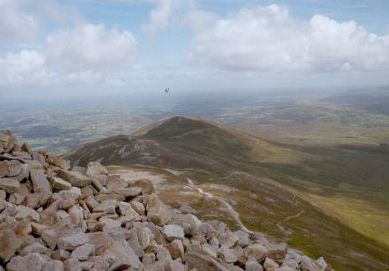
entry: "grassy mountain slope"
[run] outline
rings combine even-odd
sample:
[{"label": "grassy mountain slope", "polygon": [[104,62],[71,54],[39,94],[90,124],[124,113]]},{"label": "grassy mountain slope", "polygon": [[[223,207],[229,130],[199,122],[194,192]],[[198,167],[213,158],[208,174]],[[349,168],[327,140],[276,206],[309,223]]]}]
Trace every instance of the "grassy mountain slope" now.
[{"label": "grassy mountain slope", "polygon": [[[244,221],[249,228],[267,232],[279,238],[287,239],[290,244],[313,256],[320,250],[325,252],[327,257],[337,270],[384,270],[389,267],[389,252],[386,246],[378,241],[367,237],[350,228],[353,224],[341,223],[344,216],[330,212],[340,205],[335,203],[328,204],[327,197],[344,196],[335,192],[346,185],[351,192],[355,186],[362,191],[369,187],[374,190],[379,183],[372,181],[371,185],[347,179],[347,170],[356,170],[349,161],[353,157],[347,150],[336,156],[321,150],[274,144],[234,130],[221,127],[214,123],[179,117],[175,117],[155,124],[138,131],[134,136],[116,136],[82,146],[66,157],[80,165],[84,165],[87,161],[98,160],[105,164],[127,165],[140,164],[185,170],[188,177],[204,184],[210,183],[224,185],[236,189],[231,193],[214,191],[222,196],[233,200]],[[196,207],[210,209],[204,202],[199,202]],[[351,168],[339,169],[346,161]],[[166,199],[173,198],[178,193],[174,191]],[[383,214],[378,220],[377,225],[387,216]],[[328,205],[319,205],[323,201]],[[251,198],[246,195],[256,195]]]}]

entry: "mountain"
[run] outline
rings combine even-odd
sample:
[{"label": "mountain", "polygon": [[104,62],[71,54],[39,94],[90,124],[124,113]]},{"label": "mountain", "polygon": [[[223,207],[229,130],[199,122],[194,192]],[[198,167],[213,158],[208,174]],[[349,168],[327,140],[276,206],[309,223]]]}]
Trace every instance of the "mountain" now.
[{"label": "mountain", "polygon": [[[29,144],[18,142],[11,132],[0,130],[0,270],[14,271],[37,270],[72,270],[116,271],[123,270],[134,271],[157,270],[176,271],[195,270],[210,271],[269,270],[280,271],[332,271],[331,266],[321,257],[315,261],[296,250],[289,248],[286,243],[275,241],[258,232],[252,232],[241,225],[241,229],[233,230],[221,221],[214,220],[202,221],[187,208],[185,212],[171,207],[162,202],[158,194],[143,187],[140,182],[156,180],[150,176],[133,174],[123,178],[98,162],[90,162],[83,168],[79,167],[71,168],[69,161],[43,151],[33,151]],[[224,200],[225,205],[233,212],[232,207]],[[197,186],[191,183],[193,189]]]},{"label": "mountain", "polygon": [[186,207],[197,212],[202,219],[216,218],[225,222],[232,227],[247,227],[250,231],[264,232],[277,239],[283,240],[312,257],[324,255],[336,270],[387,270],[389,266],[389,250],[385,245],[368,235],[356,230],[343,220],[329,211],[323,203],[326,203],[328,187],[341,187],[344,178],[339,178],[339,174],[344,174],[335,160],[323,159],[329,153],[271,142],[212,122],[184,117],[175,117],[149,125],[130,136],[122,135],[108,138],[83,145],[65,156],[75,165],[86,166],[89,161],[98,161],[105,165],[115,165],[121,167],[108,167],[119,176],[133,175],[135,170],[151,173],[164,179],[164,184],[155,188],[160,197],[171,206]]}]

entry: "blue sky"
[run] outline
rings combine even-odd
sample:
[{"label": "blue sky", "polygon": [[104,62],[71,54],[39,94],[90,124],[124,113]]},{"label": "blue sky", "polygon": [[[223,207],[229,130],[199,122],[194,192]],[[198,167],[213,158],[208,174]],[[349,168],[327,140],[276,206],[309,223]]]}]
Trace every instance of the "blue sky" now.
[{"label": "blue sky", "polygon": [[91,0],[0,0],[0,94],[5,95],[17,92],[35,91],[42,93],[93,91],[107,92],[124,91],[147,92],[166,85],[186,91],[207,90],[239,90],[337,87],[376,86],[388,84],[389,66],[389,2],[382,0],[346,0],[336,1],[316,0],[274,1],[262,0]]}]

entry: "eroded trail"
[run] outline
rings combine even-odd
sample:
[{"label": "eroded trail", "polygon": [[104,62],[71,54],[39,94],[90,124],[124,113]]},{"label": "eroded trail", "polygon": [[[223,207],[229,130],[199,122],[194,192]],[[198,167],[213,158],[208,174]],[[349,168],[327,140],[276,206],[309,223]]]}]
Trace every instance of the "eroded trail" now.
[{"label": "eroded trail", "polygon": [[239,227],[242,230],[250,234],[257,234],[257,233],[250,230],[244,225],[240,218],[240,214],[224,199],[220,197],[216,196],[209,192],[206,192],[201,188],[195,185],[193,181],[189,178],[187,178],[188,185],[192,188],[198,191],[198,192],[206,197],[216,200],[223,206],[233,219]]}]

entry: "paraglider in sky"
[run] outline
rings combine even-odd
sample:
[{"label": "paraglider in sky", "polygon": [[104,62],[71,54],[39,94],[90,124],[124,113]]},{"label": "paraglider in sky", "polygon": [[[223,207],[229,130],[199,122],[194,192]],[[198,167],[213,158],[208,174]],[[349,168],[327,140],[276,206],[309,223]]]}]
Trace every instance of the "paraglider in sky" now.
[{"label": "paraglider in sky", "polygon": [[169,93],[170,89],[171,88],[167,88],[163,91],[165,91],[165,93]]}]

